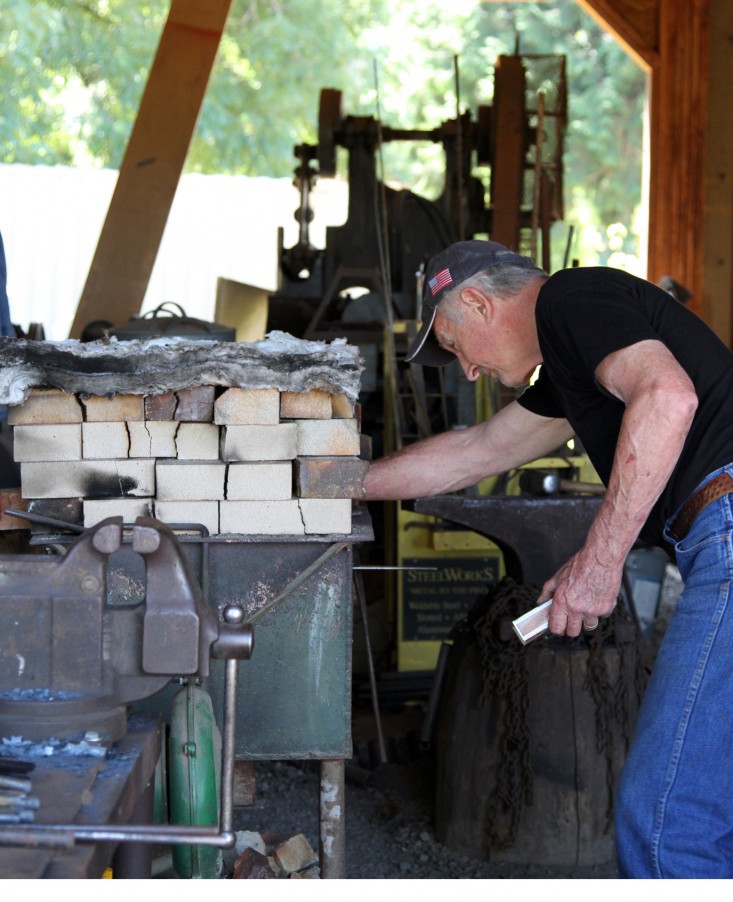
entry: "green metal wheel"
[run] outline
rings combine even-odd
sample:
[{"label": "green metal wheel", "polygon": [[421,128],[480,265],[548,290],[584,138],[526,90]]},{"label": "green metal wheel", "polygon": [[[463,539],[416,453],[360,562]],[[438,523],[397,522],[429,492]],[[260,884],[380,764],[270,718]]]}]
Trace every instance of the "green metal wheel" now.
[{"label": "green metal wheel", "polygon": [[[170,822],[174,825],[219,826],[219,791],[221,775],[221,737],[215,719],[211,698],[208,692],[199,686],[187,685],[174,697],[171,708],[168,753]],[[173,869],[179,878],[214,879],[222,875],[222,854],[220,849],[207,846],[173,845]]]}]

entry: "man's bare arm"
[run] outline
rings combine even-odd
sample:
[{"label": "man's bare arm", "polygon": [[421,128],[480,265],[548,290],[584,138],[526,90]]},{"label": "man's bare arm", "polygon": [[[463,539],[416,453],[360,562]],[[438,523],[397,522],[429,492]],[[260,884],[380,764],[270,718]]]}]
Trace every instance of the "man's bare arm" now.
[{"label": "man's bare arm", "polygon": [[541,417],[513,402],[485,422],[469,428],[445,432],[412,445],[372,463],[364,481],[364,499],[369,500],[405,500],[457,491],[477,483],[485,478],[502,473],[548,454],[572,437],[573,431],[566,420]]},{"label": "man's bare arm", "polygon": [[666,346],[657,341],[644,341],[608,356],[597,369],[596,377],[606,389],[625,403],[625,411],[607,491],[583,547],[544,587],[539,601],[554,597],[550,618],[551,632],[577,636],[584,625],[611,612],[617,599],[625,560],[652,508],[664,489],[677,463],[697,407],[697,397],[692,382]]}]

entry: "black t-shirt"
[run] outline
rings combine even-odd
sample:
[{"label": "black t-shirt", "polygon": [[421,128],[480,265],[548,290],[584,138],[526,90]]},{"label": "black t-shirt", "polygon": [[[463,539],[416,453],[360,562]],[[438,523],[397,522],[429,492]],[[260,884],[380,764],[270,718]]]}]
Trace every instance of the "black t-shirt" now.
[{"label": "black t-shirt", "polygon": [[733,354],[697,316],[657,286],[619,270],[599,267],[565,269],[550,277],[539,292],[536,308],[536,320],[543,361],[538,380],[521,395],[518,403],[538,415],[567,418],[578,435],[603,483],[608,484],[625,404],[608,394],[593,376],[600,361],[613,352],[645,340],[658,340],[664,343],[690,377],[698,394],[698,409],[675,470],[640,534],[643,541],[663,545],[661,531],[666,520],[709,473],[733,461]]}]

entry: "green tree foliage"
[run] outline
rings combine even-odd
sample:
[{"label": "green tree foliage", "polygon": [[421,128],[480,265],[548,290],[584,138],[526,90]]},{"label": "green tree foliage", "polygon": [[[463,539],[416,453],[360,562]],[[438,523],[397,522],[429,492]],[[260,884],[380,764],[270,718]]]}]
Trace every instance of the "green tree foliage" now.
[{"label": "green tree foliage", "polygon": [[[635,251],[634,216],[640,200],[641,124],[645,90],[644,77],[637,67],[573,0],[504,3],[455,0],[234,0],[187,163],[188,171],[287,176],[294,168],[293,146],[317,141],[318,95],[323,86],[343,91],[344,114],[378,116],[395,128],[435,128],[461,111],[492,103],[494,65],[499,54],[565,54],[567,59],[570,106],[565,158],[566,218],[583,233],[577,249],[583,263],[616,261]],[[119,166],[169,8],[169,0],[0,0],[0,78],[4,87],[0,109],[0,160],[7,163]],[[443,163],[440,148],[427,143],[384,147],[385,175],[431,197],[439,191]]]}]

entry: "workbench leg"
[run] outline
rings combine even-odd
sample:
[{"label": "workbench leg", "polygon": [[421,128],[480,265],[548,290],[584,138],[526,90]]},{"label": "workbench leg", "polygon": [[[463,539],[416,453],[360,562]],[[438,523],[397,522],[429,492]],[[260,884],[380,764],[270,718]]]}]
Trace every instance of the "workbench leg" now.
[{"label": "workbench leg", "polygon": [[346,877],[345,858],[345,759],[321,761],[320,796],[320,858],[321,878],[329,879],[342,879]]},{"label": "workbench leg", "polygon": [[[150,879],[152,871],[153,847],[150,843],[121,843],[114,854],[112,870],[114,879]],[[154,775],[151,775],[150,780],[137,802],[130,818],[130,823],[148,825],[153,823],[154,817]]]}]

